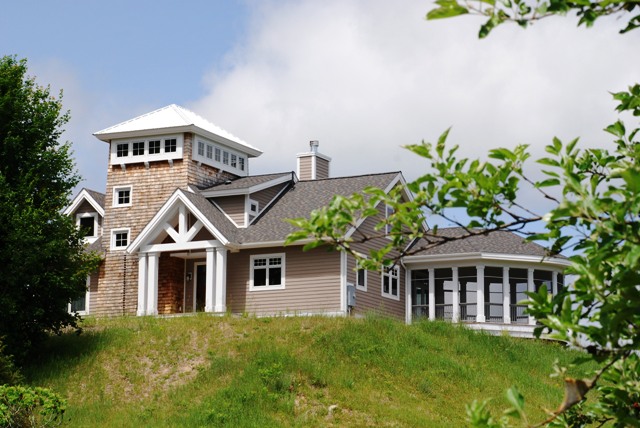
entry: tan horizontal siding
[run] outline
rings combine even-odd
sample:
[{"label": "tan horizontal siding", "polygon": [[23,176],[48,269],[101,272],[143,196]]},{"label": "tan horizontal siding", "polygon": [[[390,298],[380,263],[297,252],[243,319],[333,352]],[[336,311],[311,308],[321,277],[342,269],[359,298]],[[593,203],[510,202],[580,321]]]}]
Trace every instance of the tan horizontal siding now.
[{"label": "tan horizontal siding", "polygon": [[280,192],[288,183],[284,183],[250,194],[250,198],[258,202],[259,204],[259,210],[262,211]]},{"label": "tan horizontal siding", "polygon": [[[300,247],[291,247],[284,249],[275,249],[248,251],[229,253],[227,277],[227,304],[231,311],[236,313],[271,314],[311,312],[315,313],[330,312],[336,312],[340,310],[340,256],[338,252],[328,252],[322,248],[303,253]],[[250,256],[261,254],[275,254],[285,252],[285,288],[281,290],[271,290],[249,291],[250,265]]]},{"label": "tan horizontal siding", "polygon": [[245,195],[237,195],[235,196],[220,197],[213,199],[216,204],[240,227],[244,226],[245,214]]},{"label": "tan horizontal siding", "polygon": [[[404,320],[405,316],[405,272],[401,265],[398,285],[399,289],[399,300],[395,300],[387,297],[382,297],[382,277],[380,271],[367,271],[367,292],[356,289],[356,302],[355,313],[378,312]],[[383,237],[363,243],[358,243],[351,245],[355,250],[364,255],[368,256],[371,249],[377,250],[389,242]],[[382,232],[374,230],[374,226],[380,221],[380,217],[369,218],[360,226],[359,230],[366,236],[377,236]],[[347,282],[355,285],[356,281],[356,274],[354,270],[356,265],[355,260],[352,256],[348,256],[347,265]]]},{"label": "tan horizontal siding", "polygon": [[316,156],[316,179],[322,179],[329,178],[329,161],[320,157]]},{"label": "tan horizontal siding", "polygon": [[299,157],[299,180],[312,180],[312,161],[311,156]]}]

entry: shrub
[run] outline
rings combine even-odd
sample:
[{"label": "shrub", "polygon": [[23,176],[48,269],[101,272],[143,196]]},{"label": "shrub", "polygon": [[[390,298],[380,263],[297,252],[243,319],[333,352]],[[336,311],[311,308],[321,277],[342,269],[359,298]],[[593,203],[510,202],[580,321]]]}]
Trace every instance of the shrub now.
[{"label": "shrub", "polygon": [[66,401],[49,389],[37,387],[33,388],[25,386],[14,386],[4,385],[0,387],[0,427],[49,427],[61,425],[66,407]]}]

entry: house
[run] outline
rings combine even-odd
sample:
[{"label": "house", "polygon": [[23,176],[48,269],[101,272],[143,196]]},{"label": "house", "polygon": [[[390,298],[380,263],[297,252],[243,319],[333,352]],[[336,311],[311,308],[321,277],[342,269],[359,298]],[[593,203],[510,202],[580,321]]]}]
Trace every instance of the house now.
[{"label": "house", "polygon": [[[284,246],[285,237],[295,229],[284,219],[308,216],[312,210],[328,204],[335,194],[350,195],[372,185],[389,191],[405,182],[400,171],[345,177],[330,177],[331,158],[320,153],[318,142],[312,141],[308,151],[297,156],[297,171],[262,175],[250,175],[250,163],[261,151],[185,108],[171,105],[94,133],[98,139],[109,145],[106,193],[82,189],[64,213],[75,217],[78,226],[86,230],[88,249],[100,251],[103,259],[98,271],[87,280],[87,298],[72,303],[71,310],[98,315],[167,315],[202,311],[211,313],[288,314],[320,314],[343,315],[378,311],[410,322],[414,317],[444,318],[468,323],[473,327],[530,334],[536,321],[523,314],[523,308],[517,304],[525,291],[543,287],[554,293],[563,286],[563,269],[568,265],[564,258],[545,258],[544,248],[506,232],[450,243],[404,257],[401,264],[381,272],[357,270],[354,257],[320,247],[304,253],[301,245]],[[385,236],[355,247],[363,255],[385,243]],[[370,218],[358,226],[358,232],[371,233],[378,219]],[[444,229],[443,234],[461,233],[456,229]]]}]

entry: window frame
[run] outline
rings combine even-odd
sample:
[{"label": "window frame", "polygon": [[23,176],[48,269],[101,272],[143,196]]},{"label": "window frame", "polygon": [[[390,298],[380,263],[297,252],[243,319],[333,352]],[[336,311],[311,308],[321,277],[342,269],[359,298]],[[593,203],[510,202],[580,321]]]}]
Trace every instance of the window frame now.
[{"label": "window frame", "polygon": [[392,231],[392,225],[388,223],[390,217],[394,214],[395,211],[393,207],[387,204],[385,204],[385,220],[387,223],[385,223],[384,227],[385,233],[385,237],[389,239],[392,239],[391,233]]},{"label": "window frame", "polygon": [[[117,228],[111,229],[110,244],[110,249],[113,251],[123,251],[131,244],[130,228]],[[127,244],[123,246],[124,245],[116,245],[116,234],[127,233]]]},{"label": "window frame", "polygon": [[116,154],[116,158],[120,159],[121,158],[125,158],[129,156],[129,142],[122,142],[116,144],[116,148],[115,152]]},{"label": "window frame", "polygon": [[[286,276],[285,272],[286,264],[286,253],[274,253],[272,254],[256,254],[250,256],[250,268],[249,291],[281,290],[285,289],[285,280]],[[267,285],[254,286],[254,273],[256,266],[254,266],[254,261],[258,259],[267,259],[267,264],[265,265]],[[269,258],[280,258],[280,263],[279,267],[281,272],[280,277],[280,284],[272,285],[268,284],[269,274]]]},{"label": "window frame", "polygon": [[[400,300],[400,291],[401,287],[400,280],[400,267],[397,265],[389,267],[383,267],[381,274],[381,296],[387,298],[394,300]],[[392,283],[393,279],[396,279],[397,288],[397,295],[392,294]],[[385,278],[388,278],[389,282],[389,291],[387,292],[384,291],[384,286]],[[397,274],[393,275],[392,272],[397,272]]]},{"label": "window frame", "polygon": [[69,302],[68,304],[67,311],[68,313],[73,314],[77,313],[79,315],[88,315],[90,312],[90,293],[91,275],[88,275],[86,281],[86,290],[84,298],[85,300],[85,309],[81,311],[72,311],[72,306],[73,302]]},{"label": "window frame", "polygon": [[81,213],[76,214],[76,226],[81,230],[81,219],[93,218],[94,223],[93,228],[94,234],[85,236],[84,239],[91,240],[99,237],[99,219],[98,221],[99,214],[94,212],[87,212]]},{"label": "window frame", "polygon": [[[133,190],[132,185],[121,185],[119,186],[114,186],[113,191],[113,195],[112,206],[115,208],[128,207],[132,206],[133,194]],[[119,203],[119,191],[129,191],[129,203]]]},{"label": "window frame", "polygon": [[[369,270],[362,268],[358,268],[356,265],[355,276],[355,288],[358,290],[366,292],[367,291],[368,271]],[[360,283],[360,280],[359,275],[361,271],[363,274],[363,284]]]},{"label": "window frame", "polygon": [[[142,141],[136,141],[132,142],[132,156],[136,157],[137,156],[144,156],[146,153],[146,143],[143,139]],[[136,154],[136,150],[140,151],[139,150],[139,145],[141,144],[142,146],[142,152]]]},{"label": "window frame", "polygon": [[[161,154],[161,149],[162,143],[161,139],[151,139],[149,140],[148,141],[148,148],[149,146],[148,154],[151,155],[156,155]],[[152,146],[153,143],[153,148]]]}]

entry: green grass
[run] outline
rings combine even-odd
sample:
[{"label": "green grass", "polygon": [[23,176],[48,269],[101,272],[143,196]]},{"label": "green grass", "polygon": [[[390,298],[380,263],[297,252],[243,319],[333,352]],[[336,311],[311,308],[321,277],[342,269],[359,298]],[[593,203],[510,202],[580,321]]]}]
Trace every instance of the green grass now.
[{"label": "green grass", "polygon": [[359,319],[313,317],[307,318],[222,318],[200,315],[195,317],[91,319],[85,321],[82,335],[69,334],[51,338],[40,357],[25,367],[24,372],[30,384],[52,388],[69,399],[65,418],[71,426],[109,426],[128,427],[151,426],[223,426],[246,427],[314,426],[462,426],[465,420],[465,405],[475,399],[495,397],[490,406],[496,409],[505,409],[504,390],[515,384],[527,399],[526,407],[535,419],[543,418],[543,409],[554,409],[562,399],[562,388],[559,381],[548,377],[555,359],[567,364],[578,355],[554,343],[484,335],[442,322],[423,322],[410,326],[389,319],[374,317]]}]

